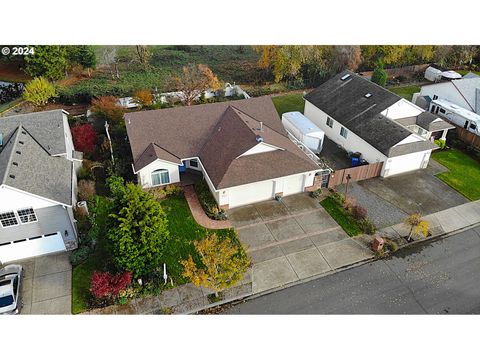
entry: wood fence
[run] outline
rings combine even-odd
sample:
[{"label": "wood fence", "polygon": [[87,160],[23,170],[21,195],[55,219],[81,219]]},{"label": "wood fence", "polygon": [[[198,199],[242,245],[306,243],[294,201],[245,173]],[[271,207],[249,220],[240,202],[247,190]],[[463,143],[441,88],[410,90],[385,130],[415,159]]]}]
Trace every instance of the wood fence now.
[{"label": "wood fence", "polygon": [[342,184],[346,184],[348,182],[353,182],[363,180],[380,176],[381,171],[383,167],[384,162],[380,162],[371,164],[362,165],[350,168],[342,169],[337,170],[331,174],[329,180],[328,184],[328,188],[333,188],[338,185]]},{"label": "wood fence", "polygon": [[458,138],[467,144],[472,146],[478,149],[480,149],[480,137],[473,133],[463,128],[457,126],[456,129],[457,134]]}]

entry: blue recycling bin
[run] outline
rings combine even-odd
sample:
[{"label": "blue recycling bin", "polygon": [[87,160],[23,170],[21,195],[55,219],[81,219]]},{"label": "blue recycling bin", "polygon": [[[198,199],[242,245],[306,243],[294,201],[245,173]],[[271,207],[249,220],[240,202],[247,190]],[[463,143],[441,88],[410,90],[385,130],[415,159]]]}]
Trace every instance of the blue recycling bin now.
[{"label": "blue recycling bin", "polygon": [[352,167],[354,167],[360,165],[361,158],[361,154],[357,152],[351,155],[351,161]]}]

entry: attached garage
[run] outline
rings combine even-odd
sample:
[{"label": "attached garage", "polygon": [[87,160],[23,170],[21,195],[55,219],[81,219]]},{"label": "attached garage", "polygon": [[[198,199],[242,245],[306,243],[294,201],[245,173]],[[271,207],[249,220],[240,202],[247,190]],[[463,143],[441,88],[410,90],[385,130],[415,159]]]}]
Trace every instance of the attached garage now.
[{"label": "attached garage", "polygon": [[261,201],[272,199],[275,195],[274,190],[274,180],[268,180],[266,181],[260,182],[239,186],[226,189],[225,191],[228,191],[228,200],[229,208],[231,208],[249,204]]},{"label": "attached garage", "polygon": [[32,238],[19,240],[13,242],[0,244],[0,262],[5,263],[38,256],[49,254],[57,252],[65,251],[66,249],[63,239],[60,233],[53,233]]},{"label": "attached garage", "polygon": [[425,168],[428,164],[430,158],[431,150],[428,151],[418,152],[389,158],[385,163],[385,165],[383,173],[383,177],[385,177],[403,173],[420,169]]},{"label": "attached garage", "polygon": [[286,196],[299,193],[304,191],[304,183],[305,183],[303,174],[299,175],[284,178],[283,196]]}]

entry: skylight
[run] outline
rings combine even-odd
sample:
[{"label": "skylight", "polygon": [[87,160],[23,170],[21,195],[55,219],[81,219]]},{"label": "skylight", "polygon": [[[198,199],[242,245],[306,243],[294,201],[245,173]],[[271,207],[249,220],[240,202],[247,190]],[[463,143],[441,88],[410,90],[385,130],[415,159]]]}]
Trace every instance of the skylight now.
[{"label": "skylight", "polygon": [[342,82],[343,81],[344,81],[350,77],[350,74],[347,74],[341,77]]},{"label": "skylight", "polygon": [[369,98],[373,95],[370,93],[368,93],[364,95],[366,99],[367,98]]}]

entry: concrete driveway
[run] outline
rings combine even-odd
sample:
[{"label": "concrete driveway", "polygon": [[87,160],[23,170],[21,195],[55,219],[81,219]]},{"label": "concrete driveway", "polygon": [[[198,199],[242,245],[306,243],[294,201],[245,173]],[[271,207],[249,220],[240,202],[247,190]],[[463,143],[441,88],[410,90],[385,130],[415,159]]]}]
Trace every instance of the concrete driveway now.
[{"label": "concrete driveway", "polygon": [[[359,204],[367,209],[369,218],[380,228],[400,223],[410,214],[417,213],[427,215],[469,202],[465,197],[434,176],[437,172],[442,171],[441,166],[432,159],[428,168],[406,174],[384,178],[375,178],[350,184],[348,194],[357,199]],[[339,191],[344,192],[346,187],[342,186],[337,187]]]},{"label": "concrete driveway", "polygon": [[22,292],[24,306],[20,314],[71,314],[71,284],[72,268],[68,258],[69,253],[61,253],[61,254],[45,256],[19,262],[24,268],[25,274]]},{"label": "concrete driveway", "polygon": [[313,277],[351,264],[371,257],[372,253],[365,244],[349,237],[320,205],[318,201],[305,193],[284,197],[281,203],[273,200],[229,210],[229,218],[235,228],[253,263],[252,280],[254,293],[258,293],[285,285],[289,283]]}]

